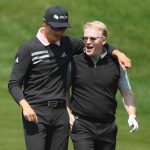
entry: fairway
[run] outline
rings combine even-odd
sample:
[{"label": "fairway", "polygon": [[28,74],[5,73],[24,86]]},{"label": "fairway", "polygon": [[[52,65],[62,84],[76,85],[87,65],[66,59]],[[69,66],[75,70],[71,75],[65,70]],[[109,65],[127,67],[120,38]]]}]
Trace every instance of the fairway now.
[{"label": "fairway", "polygon": [[[18,47],[37,33],[39,27],[42,26],[42,18],[47,7],[53,5],[62,5],[68,10],[70,18],[69,18],[72,28],[67,30],[67,34],[78,38],[82,37],[82,25],[88,21],[99,20],[105,23],[108,28],[108,43],[119,49],[128,55],[128,56],[132,61],[132,69],[128,70],[128,74],[130,79],[132,88],[136,99],[137,112],[137,116],[139,124],[139,131],[136,133],[129,133],[130,129],[127,122],[128,117],[123,107],[123,106],[119,91],[117,95],[118,107],[116,117],[116,121],[118,125],[117,148],[116,150],[150,150],[150,133],[149,129],[150,125],[150,99],[149,101],[150,93],[150,52],[149,48],[150,30],[149,24],[150,22],[150,0],[144,0],[140,1],[134,0],[81,0],[70,1],[66,0],[61,1],[57,0],[32,0],[28,1],[20,0],[0,0],[0,16],[1,18],[0,29],[1,34],[0,39],[0,48],[1,52],[0,57],[0,126],[0,150],[25,150],[25,148],[21,118],[21,108],[17,105],[8,92],[7,85],[11,71],[12,66],[14,61],[14,57]],[[70,139],[68,150],[74,150]]]}]

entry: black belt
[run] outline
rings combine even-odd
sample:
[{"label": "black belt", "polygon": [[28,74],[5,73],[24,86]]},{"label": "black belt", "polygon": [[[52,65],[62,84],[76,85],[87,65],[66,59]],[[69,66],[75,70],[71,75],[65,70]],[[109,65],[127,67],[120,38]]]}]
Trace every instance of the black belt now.
[{"label": "black belt", "polygon": [[50,108],[65,108],[66,106],[66,102],[64,101],[60,101],[56,100],[58,101],[49,101],[41,103],[35,106],[46,106]]},{"label": "black belt", "polygon": [[100,123],[109,123],[114,122],[114,118],[105,119],[95,118],[91,118],[86,116],[80,115],[74,115],[77,116],[77,117],[91,122]]}]

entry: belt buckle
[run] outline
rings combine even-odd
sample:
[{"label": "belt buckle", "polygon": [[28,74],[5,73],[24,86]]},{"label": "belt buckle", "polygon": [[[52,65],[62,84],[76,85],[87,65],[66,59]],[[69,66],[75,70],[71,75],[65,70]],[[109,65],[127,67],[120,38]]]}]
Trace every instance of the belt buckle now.
[{"label": "belt buckle", "polygon": [[58,103],[57,101],[48,101],[48,107],[53,108],[57,107]]}]

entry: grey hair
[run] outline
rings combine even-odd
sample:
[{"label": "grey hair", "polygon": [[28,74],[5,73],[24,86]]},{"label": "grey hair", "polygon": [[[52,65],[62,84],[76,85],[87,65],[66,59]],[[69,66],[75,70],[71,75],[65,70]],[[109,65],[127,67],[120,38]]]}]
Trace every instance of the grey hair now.
[{"label": "grey hair", "polygon": [[87,23],[83,25],[83,30],[87,29],[85,28],[92,27],[98,29],[99,31],[103,31],[103,36],[107,37],[107,31],[108,33],[106,25],[102,22],[100,21],[93,21],[91,22],[87,22]]}]

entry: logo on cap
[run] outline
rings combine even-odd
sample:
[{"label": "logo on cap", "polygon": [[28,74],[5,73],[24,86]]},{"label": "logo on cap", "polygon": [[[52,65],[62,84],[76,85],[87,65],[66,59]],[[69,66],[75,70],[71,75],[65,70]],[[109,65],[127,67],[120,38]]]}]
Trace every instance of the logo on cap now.
[{"label": "logo on cap", "polygon": [[55,14],[53,16],[54,19],[59,19],[59,16]]}]

